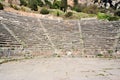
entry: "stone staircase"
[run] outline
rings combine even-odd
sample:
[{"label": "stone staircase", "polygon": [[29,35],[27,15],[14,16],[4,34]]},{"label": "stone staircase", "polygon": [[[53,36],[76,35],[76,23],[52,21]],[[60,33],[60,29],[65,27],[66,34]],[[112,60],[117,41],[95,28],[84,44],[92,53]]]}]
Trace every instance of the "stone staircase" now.
[{"label": "stone staircase", "polygon": [[[75,55],[91,55],[104,54],[108,54],[109,50],[110,51],[116,52],[116,48],[118,52],[120,49],[120,37],[119,33],[120,33],[119,29],[120,24],[119,21],[110,22],[104,21],[100,21],[95,19],[89,20],[57,20],[41,19],[37,19],[32,17],[28,17],[20,16],[19,15],[6,12],[3,11],[0,15],[3,19],[1,19],[2,23],[0,26],[3,24],[10,30],[4,31],[7,30],[3,27],[0,27],[1,33],[2,33],[1,35],[0,42],[3,47],[5,46],[4,43],[5,45],[7,40],[8,41],[7,44],[10,43],[10,46],[14,45],[19,46],[20,44],[25,47],[24,48],[24,49],[29,50],[35,55],[39,55],[43,54],[47,55],[48,53],[49,55],[57,53],[58,54],[68,54],[65,52],[70,52]],[[6,36],[2,36],[3,33]],[[11,36],[13,37],[8,37]]]},{"label": "stone staircase", "polygon": [[[84,38],[84,46],[86,50],[89,50],[87,54],[92,54],[105,53],[103,54],[108,53],[109,50],[115,51],[114,50],[116,46],[114,46],[116,38],[118,33],[117,34],[117,29],[120,27],[116,27],[112,24],[114,23],[120,25],[116,22],[111,22],[101,21],[97,21],[91,20],[93,21],[81,21],[82,30]],[[119,44],[118,42],[117,44]]]},{"label": "stone staircase", "polygon": [[[7,56],[5,57],[12,56],[17,56],[18,54],[19,53],[14,51],[18,50],[20,48],[21,48],[22,45],[13,38],[15,37],[11,36],[11,35],[0,23],[0,57],[4,57]],[[10,55],[8,55],[8,50],[10,50]]]},{"label": "stone staircase", "polygon": [[4,26],[0,24],[0,46],[3,47],[15,47],[13,46],[18,47],[20,47],[21,44],[17,44],[19,43],[13,38],[15,37],[12,37],[10,33],[3,27]]}]

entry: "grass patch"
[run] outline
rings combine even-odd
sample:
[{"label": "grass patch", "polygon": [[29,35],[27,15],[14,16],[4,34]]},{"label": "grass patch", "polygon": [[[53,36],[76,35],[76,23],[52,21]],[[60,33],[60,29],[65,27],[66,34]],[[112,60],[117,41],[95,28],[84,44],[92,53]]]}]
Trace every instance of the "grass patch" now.
[{"label": "grass patch", "polygon": [[7,62],[16,61],[21,60],[19,59],[4,59],[4,60],[0,62],[0,64],[7,63]]},{"label": "grass patch", "polygon": [[58,9],[50,9],[50,14],[54,15],[55,16],[63,16],[65,13],[62,11]]},{"label": "grass patch", "polygon": [[96,76],[105,76],[105,74],[101,73]]},{"label": "grass patch", "polygon": [[72,14],[70,17],[66,17],[66,13],[65,13],[62,11],[58,9],[50,9],[50,14],[56,16],[61,17],[65,19],[75,19],[88,18],[96,17],[96,14],[89,14],[81,12],[71,11],[69,11],[73,13]]},{"label": "grass patch", "polygon": [[116,21],[120,19],[120,17],[111,15],[104,13],[100,13],[100,11],[97,15],[98,20],[99,19],[112,21]]},{"label": "grass patch", "polygon": [[40,13],[44,15],[49,14],[49,10],[46,8],[42,8],[40,12]]}]

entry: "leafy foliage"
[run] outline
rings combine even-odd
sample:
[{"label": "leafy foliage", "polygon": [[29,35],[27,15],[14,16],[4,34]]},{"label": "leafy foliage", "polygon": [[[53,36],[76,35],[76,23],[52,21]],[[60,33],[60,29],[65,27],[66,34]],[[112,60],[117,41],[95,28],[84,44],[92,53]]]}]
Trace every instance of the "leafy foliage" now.
[{"label": "leafy foliage", "polygon": [[99,18],[97,19],[109,20],[110,21],[114,21],[119,20],[119,17],[115,16],[113,16],[103,13],[98,13],[97,17]]},{"label": "leafy foliage", "polygon": [[4,9],[2,4],[0,2],[0,10],[3,10]]},{"label": "leafy foliage", "polygon": [[71,12],[67,12],[65,15],[65,17],[70,17],[74,14]]},{"label": "leafy foliage", "polygon": [[83,11],[84,12],[90,14],[97,14],[98,13],[98,9],[97,5],[90,5],[86,7]]},{"label": "leafy foliage", "polygon": [[109,16],[108,19],[110,21],[115,21],[119,20],[119,17],[115,16]]},{"label": "leafy foliage", "polygon": [[31,9],[27,7],[23,6],[21,6],[21,10],[27,12],[31,12]]},{"label": "leafy foliage", "polygon": [[44,0],[45,2],[45,6],[49,7],[50,9],[52,7],[52,3],[48,0]]},{"label": "leafy foliage", "polygon": [[16,10],[20,10],[22,8],[20,6],[13,4],[9,5]]},{"label": "leafy foliage", "polygon": [[28,2],[28,6],[32,9],[30,10],[38,11],[38,6],[37,8],[38,4],[37,0],[29,0]]},{"label": "leafy foliage", "polygon": [[60,9],[61,5],[61,1],[54,1],[52,7],[54,9]]},{"label": "leafy foliage", "polygon": [[97,54],[97,56],[101,57],[102,56],[104,55],[102,54]]},{"label": "leafy foliage", "polygon": [[119,16],[120,18],[120,10],[116,10],[118,11],[115,11],[114,15],[117,16]]},{"label": "leafy foliage", "polygon": [[27,6],[27,4],[28,4],[26,0],[20,0],[20,6],[25,5],[23,6]]},{"label": "leafy foliage", "polygon": [[97,14],[98,19],[108,19],[109,16],[107,14],[103,13],[98,12],[100,13]]},{"label": "leafy foliage", "polygon": [[79,5],[75,5],[73,8],[73,10],[75,10],[77,12],[82,12],[85,8],[86,6],[82,4],[77,4]]},{"label": "leafy foliage", "polygon": [[42,8],[40,12],[42,14],[49,14],[49,10],[46,8]]},{"label": "leafy foliage", "polygon": [[42,7],[44,4],[42,1],[43,0],[37,0],[38,4],[38,6]]}]

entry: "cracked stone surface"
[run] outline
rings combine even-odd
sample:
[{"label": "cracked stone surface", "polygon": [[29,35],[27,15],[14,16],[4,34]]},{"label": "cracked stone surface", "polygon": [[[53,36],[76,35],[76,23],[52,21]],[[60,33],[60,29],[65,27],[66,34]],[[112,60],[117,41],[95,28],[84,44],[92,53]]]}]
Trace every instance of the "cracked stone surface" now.
[{"label": "cracked stone surface", "polygon": [[120,78],[120,60],[118,59],[101,59],[93,58],[95,59],[89,58],[34,58],[36,59],[24,60],[20,61],[12,62],[5,63],[0,65],[0,80],[119,80]]}]

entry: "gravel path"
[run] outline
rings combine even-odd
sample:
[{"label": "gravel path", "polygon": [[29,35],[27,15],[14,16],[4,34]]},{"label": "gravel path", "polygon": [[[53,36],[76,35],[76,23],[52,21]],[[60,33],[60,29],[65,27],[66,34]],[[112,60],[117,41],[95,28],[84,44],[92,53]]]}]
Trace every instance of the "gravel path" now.
[{"label": "gravel path", "polygon": [[118,59],[111,59],[113,60],[105,59],[100,59],[94,58],[96,59],[84,58],[34,58],[36,59],[25,60],[13,62],[5,63],[0,65],[0,80],[120,80],[120,60]]}]

